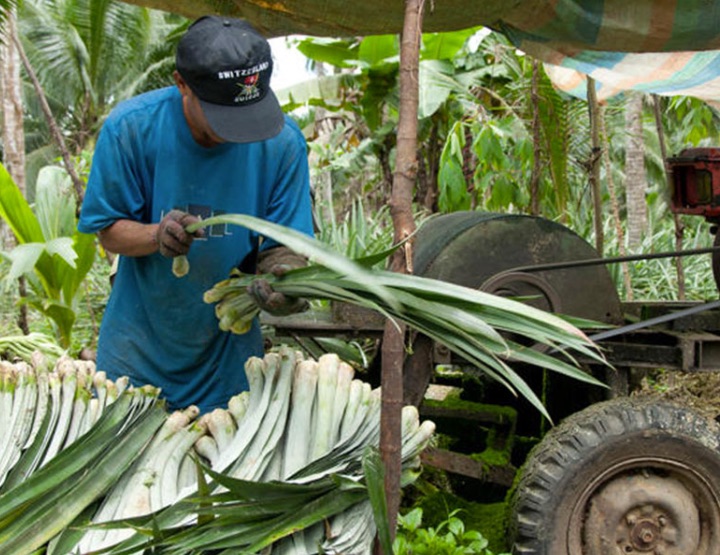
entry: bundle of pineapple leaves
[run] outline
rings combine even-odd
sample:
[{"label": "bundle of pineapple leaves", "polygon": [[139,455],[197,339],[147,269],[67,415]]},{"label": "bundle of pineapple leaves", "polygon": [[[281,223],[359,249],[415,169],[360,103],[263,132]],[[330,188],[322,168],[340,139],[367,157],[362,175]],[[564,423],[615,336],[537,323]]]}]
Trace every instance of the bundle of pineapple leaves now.
[{"label": "bundle of pineapple leaves", "polygon": [[578,356],[606,365],[604,356],[584,333],[567,319],[533,307],[521,302],[435,279],[380,270],[373,268],[393,250],[353,261],[300,232],[247,215],[229,214],[197,222],[186,229],[191,232],[206,226],[229,224],[242,226],[287,247],[308,258],[309,266],[292,270],[278,277],[271,274],[253,275],[237,272],[205,293],[204,301],[214,304],[220,328],[235,333],[245,333],[261,310],[247,290],[254,279],[266,279],[275,290],[290,297],[339,301],[378,311],[392,321],[402,321],[411,328],[440,343],[502,384],[515,394],[521,394],[546,417],[551,419],[540,399],[510,364],[515,363],[529,364],[599,386],[604,385],[584,370],[578,362]]}]

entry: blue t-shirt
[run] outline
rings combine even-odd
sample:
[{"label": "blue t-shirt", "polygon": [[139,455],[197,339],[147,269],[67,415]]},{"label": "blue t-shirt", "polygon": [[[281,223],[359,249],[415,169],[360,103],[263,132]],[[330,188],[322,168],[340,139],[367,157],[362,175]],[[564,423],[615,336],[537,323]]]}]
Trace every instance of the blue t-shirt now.
[{"label": "blue t-shirt", "polygon": [[[168,211],[176,208],[204,218],[227,213],[238,213],[256,216],[313,235],[306,144],[300,129],[288,116],[282,132],[268,140],[249,144],[225,143],[208,149],[194,142],[182,111],[182,98],[177,88],[171,87],[140,95],[121,104],[110,114],[99,135],[78,228],[84,233],[95,233],[122,219],[157,224]],[[251,356],[263,355],[262,338],[257,320],[248,334],[240,335],[220,331],[213,305],[203,303],[203,293],[225,278],[258,247],[258,237],[239,225],[206,227],[206,237],[194,240],[188,255],[190,273],[179,279],[171,272],[172,260],[157,253],[141,257],[121,257],[101,326],[96,366],[114,379],[126,375],[135,386],[150,384],[160,387],[172,410],[195,404],[204,412],[226,405],[230,397],[248,388],[243,364]],[[260,248],[271,246],[267,241]]]}]

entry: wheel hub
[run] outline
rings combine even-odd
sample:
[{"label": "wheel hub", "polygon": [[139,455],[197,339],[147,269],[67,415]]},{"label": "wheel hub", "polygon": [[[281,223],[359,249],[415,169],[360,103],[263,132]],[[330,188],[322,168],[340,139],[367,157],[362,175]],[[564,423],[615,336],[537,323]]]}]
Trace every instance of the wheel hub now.
[{"label": "wheel hub", "polygon": [[658,523],[651,520],[644,520],[634,525],[629,534],[631,544],[633,549],[642,552],[648,552],[653,550],[658,544],[661,539],[661,528]]},{"label": "wheel hub", "polygon": [[563,309],[560,296],[550,282],[538,275],[522,272],[502,272],[486,280],[480,287],[481,291],[505,297],[528,297],[527,303],[540,309],[550,312],[562,313]]},{"label": "wheel hub", "polygon": [[621,475],[606,485],[591,499],[584,529],[584,541],[588,555],[607,555],[611,553],[621,555],[685,555],[698,552],[701,534],[701,522],[693,495],[679,480],[671,477],[639,475]]}]

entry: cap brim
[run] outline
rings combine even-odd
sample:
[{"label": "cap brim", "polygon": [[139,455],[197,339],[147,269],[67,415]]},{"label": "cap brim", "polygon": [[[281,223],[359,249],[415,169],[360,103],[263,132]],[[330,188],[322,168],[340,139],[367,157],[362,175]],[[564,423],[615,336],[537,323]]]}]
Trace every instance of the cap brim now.
[{"label": "cap brim", "polygon": [[284,114],[274,93],[270,89],[263,99],[252,104],[240,107],[215,104],[199,100],[204,114],[211,129],[221,138],[228,142],[245,143],[265,140],[276,136],[282,129],[285,123]]}]

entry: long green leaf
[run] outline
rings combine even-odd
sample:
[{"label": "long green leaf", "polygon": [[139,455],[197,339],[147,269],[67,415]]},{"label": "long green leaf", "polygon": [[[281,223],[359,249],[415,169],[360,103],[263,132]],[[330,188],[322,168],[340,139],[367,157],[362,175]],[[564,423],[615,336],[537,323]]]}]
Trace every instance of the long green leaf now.
[{"label": "long green leaf", "polygon": [[36,183],[35,213],[44,237],[48,241],[59,238],[72,236],[76,226],[76,204],[71,180],[67,172],[59,166],[45,166],[39,172]]},{"label": "long green leaf", "polygon": [[[514,300],[449,283],[423,277],[376,270],[348,272],[348,260],[298,233],[274,224],[270,225],[270,234],[262,230],[266,222],[242,216],[231,215],[204,221],[203,225],[222,223],[250,224],[254,231],[264,234],[308,257],[314,264],[307,268],[289,272],[281,278],[266,276],[276,290],[289,296],[342,301],[379,311],[388,318],[402,320],[409,326],[442,344],[504,385],[513,392],[522,395],[548,419],[549,415],[538,396],[506,362],[513,361],[534,364],[591,383],[599,383],[593,377],[579,369],[571,355],[570,349],[604,364],[604,358],[582,331],[560,317]],[[247,320],[255,315],[256,311],[243,297],[254,276],[243,276],[235,280],[226,280],[206,294],[206,301],[219,303],[216,308],[222,329],[247,330]],[[500,332],[523,336],[539,344],[561,352],[571,364],[528,351],[518,343],[506,341]],[[237,329],[231,321],[237,317],[246,319]],[[224,298],[232,299],[225,304]]]},{"label": "long green leaf", "polygon": [[369,446],[362,460],[363,469],[368,490],[368,494],[378,532],[378,537],[383,553],[388,554],[392,554],[392,536],[389,524],[389,520],[388,511],[384,488],[384,482],[385,470],[378,450]]},{"label": "long green leaf", "polygon": [[[342,480],[339,487],[306,504],[303,513],[286,513],[280,517],[264,524],[253,534],[239,538],[243,545],[247,545],[246,550],[250,553],[256,553],[278,540],[295,532],[306,528],[339,513],[367,497],[367,492],[365,488],[349,480]],[[223,538],[223,541],[211,545],[212,548],[225,548],[224,555],[231,555],[238,552],[233,550],[236,544]]]},{"label": "long green leaf", "polygon": [[30,242],[44,242],[44,237],[40,226],[30,207],[4,166],[0,165],[0,215],[5,221],[13,232],[17,239],[19,244]]},{"label": "long green leaf", "polygon": [[36,265],[41,256],[45,251],[45,243],[32,243],[18,244],[8,255],[12,263],[7,279],[12,280],[16,280],[21,276],[32,271]]},{"label": "long green leaf", "polygon": [[[100,497],[132,463],[168,415],[159,405],[154,405],[151,409],[142,414],[134,426],[128,429],[118,438],[106,444],[106,448],[84,475],[69,486],[62,487],[65,493],[61,502],[45,503],[34,503],[28,511],[0,532],[0,555],[13,555],[30,552],[43,546],[66,527],[90,504]],[[42,526],[37,526],[38,522],[42,522]]]},{"label": "long green leaf", "polygon": [[240,214],[216,216],[188,226],[188,232],[192,232],[204,227],[220,224],[230,224],[242,226],[283,244],[297,253],[306,257],[312,261],[360,283],[390,305],[399,309],[398,303],[387,289],[374,278],[372,273],[349,259],[333,251],[318,241],[295,230],[254,217]]},{"label": "long green leaf", "polygon": [[[96,457],[106,446],[110,439],[114,438],[127,417],[132,403],[132,395],[124,394],[107,408],[99,420],[91,429],[82,442],[76,442],[61,452],[43,467],[15,488],[5,491],[0,496],[0,521],[4,520],[9,515],[22,506],[40,497],[53,488],[62,484],[76,473],[80,471]],[[36,441],[42,441],[41,437],[36,437]]]}]

